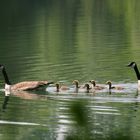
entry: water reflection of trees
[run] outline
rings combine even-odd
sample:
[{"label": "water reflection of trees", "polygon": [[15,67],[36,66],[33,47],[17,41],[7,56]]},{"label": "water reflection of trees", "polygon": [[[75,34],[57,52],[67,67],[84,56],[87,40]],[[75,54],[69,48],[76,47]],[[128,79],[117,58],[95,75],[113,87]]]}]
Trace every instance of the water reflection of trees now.
[{"label": "water reflection of trees", "polygon": [[48,97],[46,95],[42,95],[38,94],[25,91],[15,91],[11,92],[9,91],[5,91],[5,94],[2,106],[2,110],[5,111],[7,107],[10,97],[10,96],[14,96],[22,99],[29,100],[40,100]]},{"label": "water reflection of trees", "polygon": [[[129,57],[123,57],[127,54],[123,53],[127,50],[129,54],[133,56],[133,51],[131,50],[136,50],[139,46],[139,39],[135,33],[138,29],[139,23],[138,19],[135,17],[139,17],[139,2],[136,0],[132,1],[130,0],[123,2],[120,0],[116,1],[115,4],[110,0],[103,1],[95,0],[90,0],[86,1],[80,0],[72,0],[70,1],[66,0],[58,1],[54,0],[50,1],[46,0],[39,1],[35,0],[21,2],[17,0],[10,2],[4,2],[0,5],[1,15],[1,21],[0,26],[1,30],[0,35],[2,42],[1,48],[2,47],[6,48],[6,50],[10,49],[9,52],[4,53],[2,48],[0,54],[5,54],[5,57],[10,55],[15,56],[16,52],[21,57],[28,52],[32,53],[39,57],[44,64],[48,61],[48,63],[55,63],[60,64],[60,67],[57,67],[57,70],[53,69],[55,74],[58,70],[60,74],[68,76],[61,69],[69,70],[73,65],[77,69],[82,73],[86,72],[91,74],[101,68],[100,65],[102,63],[106,63],[105,69],[108,71],[106,78],[107,77],[114,75],[120,76],[120,71],[118,71],[118,65],[115,65],[115,63],[120,61],[127,62]],[[67,68],[61,66],[61,64],[65,63],[64,61],[68,56],[71,65],[67,64]],[[29,63],[30,67],[26,66],[32,71],[35,69],[31,66],[39,61],[32,58],[32,63]],[[49,69],[47,66],[40,68],[44,73],[48,71],[52,71],[52,68]],[[80,76],[77,73],[73,73],[70,80],[74,78]],[[123,69],[121,71],[121,76],[126,76],[127,72]],[[101,77],[105,76],[98,72],[95,76]],[[11,43],[12,44],[17,47],[17,51],[11,47]],[[23,71],[18,65],[16,66],[19,71],[19,73]],[[107,60],[104,60],[104,55],[108,54],[107,55]],[[110,70],[110,62],[112,65],[113,70]],[[137,54],[136,58],[139,62],[139,55]],[[46,78],[50,74],[46,73]],[[63,49],[63,55],[60,53]],[[102,49],[102,54],[99,53]],[[80,55],[83,53],[84,57]],[[14,35],[15,38],[13,38],[13,31]],[[102,59],[105,62],[101,62]],[[82,63],[84,65],[78,65]],[[20,44],[20,40],[22,43]]]}]

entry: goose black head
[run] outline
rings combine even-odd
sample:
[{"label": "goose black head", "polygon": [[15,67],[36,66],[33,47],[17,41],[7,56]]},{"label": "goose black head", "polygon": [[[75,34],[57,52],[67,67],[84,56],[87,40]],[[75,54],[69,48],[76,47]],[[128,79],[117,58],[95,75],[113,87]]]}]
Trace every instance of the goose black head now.
[{"label": "goose black head", "polygon": [[136,62],[131,62],[126,66],[133,68],[136,66]]},{"label": "goose black head", "polygon": [[4,66],[0,64],[0,69],[3,69],[4,67]]}]

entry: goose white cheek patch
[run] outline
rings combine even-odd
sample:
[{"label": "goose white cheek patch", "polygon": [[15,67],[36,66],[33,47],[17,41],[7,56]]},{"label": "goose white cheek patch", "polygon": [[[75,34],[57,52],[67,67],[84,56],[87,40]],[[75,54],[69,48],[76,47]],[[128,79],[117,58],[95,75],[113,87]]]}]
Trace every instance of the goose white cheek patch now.
[{"label": "goose white cheek patch", "polygon": [[11,86],[7,84],[5,84],[5,90],[10,90],[11,88]]}]

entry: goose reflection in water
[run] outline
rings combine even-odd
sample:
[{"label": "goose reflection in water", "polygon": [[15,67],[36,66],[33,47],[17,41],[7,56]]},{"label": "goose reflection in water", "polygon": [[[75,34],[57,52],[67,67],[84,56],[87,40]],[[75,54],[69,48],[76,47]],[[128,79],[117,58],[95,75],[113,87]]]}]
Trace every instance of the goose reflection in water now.
[{"label": "goose reflection in water", "polygon": [[40,95],[38,94],[25,91],[16,91],[12,92],[14,91],[11,92],[8,90],[3,91],[5,92],[4,103],[3,101],[2,107],[2,111],[5,112],[5,111],[7,108],[7,107],[9,100],[10,96],[14,96],[18,97],[22,99],[31,100],[43,99],[47,99],[47,96],[45,95]]},{"label": "goose reflection in water", "polygon": [[36,93],[25,91],[11,91],[13,92],[7,91],[5,89],[5,99],[6,97],[9,98],[9,94],[11,96],[15,96],[20,98],[23,99],[31,100],[42,99],[47,99],[47,96],[45,95],[41,95]]},{"label": "goose reflection in water", "polygon": [[5,96],[4,101],[2,105],[2,111],[5,112],[5,110],[6,110],[9,99],[10,92],[9,91],[5,91]]}]

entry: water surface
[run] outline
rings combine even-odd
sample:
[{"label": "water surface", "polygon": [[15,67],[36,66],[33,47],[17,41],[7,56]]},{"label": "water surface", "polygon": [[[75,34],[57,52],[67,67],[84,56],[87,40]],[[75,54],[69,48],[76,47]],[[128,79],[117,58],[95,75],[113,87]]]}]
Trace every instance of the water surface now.
[{"label": "water surface", "polygon": [[[52,80],[71,87],[73,80],[78,79],[81,85],[93,79],[100,83],[105,84],[106,80],[111,80],[115,84],[126,87],[126,91],[120,92],[116,91],[111,94],[108,91],[94,94],[80,93],[50,93],[46,91],[34,92],[28,92],[12,94],[5,96],[4,91],[0,91],[0,139],[4,140],[17,139],[32,139],[36,140],[55,139],[61,140],[70,138],[70,136],[79,139],[106,139],[113,138],[119,139],[118,136],[124,138],[138,140],[140,136],[139,131],[140,131],[139,118],[140,112],[139,94],[137,91],[137,80],[135,74],[132,69],[127,68],[126,65],[131,61],[136,61],[140,68],[140,61],[139,57],[140,47],[139,9],[140,2],[137,0],[130,0],[123,2],[120,0],[116,1],[108,0],[104,1],[94,0],[82,1],[84,0],[70,1],[66,0],[58,1],[54,0],[30,1],[19,2],[16,0],[8,3],[4,2],[0,5],[0,14],[1,18],[0,29],[0,63],[5,65],[7,71],[11,82],[14,83],[26,80]],[[74,116],[77,116],[71,110],[73,104],[79,102],[86,117],[85,124],[80,123]],[[0,80],[0,89],[4,89],[4,81],[1,73]]]}]

